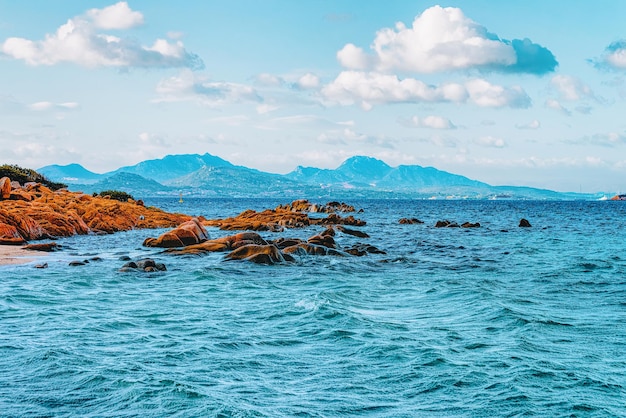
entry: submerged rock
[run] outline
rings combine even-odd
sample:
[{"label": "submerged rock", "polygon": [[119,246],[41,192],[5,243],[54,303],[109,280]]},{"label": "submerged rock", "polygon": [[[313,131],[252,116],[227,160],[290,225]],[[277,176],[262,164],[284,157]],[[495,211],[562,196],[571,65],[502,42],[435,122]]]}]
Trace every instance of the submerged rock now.
[{"label": "submerged rock", "polygon": [[141,271],[148,272],[167,271],[165,264],[156,262],[154,259],[149,258],[145,258],[137,261],[131,261],[126,263],[120,268],[120,272]]},{"label": "submerged rock", "polygon": [[522,218],[519,223],[519,227],[531,227],[531,226],[530,222],[526,219]]}]

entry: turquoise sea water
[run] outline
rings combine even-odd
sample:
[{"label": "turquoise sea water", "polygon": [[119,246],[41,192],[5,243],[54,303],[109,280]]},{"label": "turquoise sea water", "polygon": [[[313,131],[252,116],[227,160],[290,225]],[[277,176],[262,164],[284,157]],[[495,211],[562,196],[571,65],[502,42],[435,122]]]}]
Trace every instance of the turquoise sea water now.
[{"label": "turquoise sea water", "polygon": [[[365,212],[354,215],[369,222],[362,229],[372,237],[366,240],[340,234],[335,238],[341,246],[364,241],[388,252],[364,257],[299,256],[296,263],[270,266],[224,261],[221,253],[198,257],[173,257],[141,246],[143,239],[163,231],[133,231],[107,236],[88,236],[59,240],[65,249],[46,258],[48,269],[34,269],[34,263],[0,267],[0,417],[114,416],[327,417],[346,416],[405,417],[434,416],[626,416],[626,203],[618,202],[408,201],[347,201]],[[248,208],[263,210],[287,201],[217,200],[146,200],[147,204],[210,218],[232,216]],[[134,259],[150,256],[166,264],[168,271],[156,273],[119,273],[125,254]],[[270,240],[282,236],[307,238],[322,229],[311,228],[262,234]],[[479,229],[433,228],[437,220],[481,222]],[[401,217],[418,217],[423,225],[399,225]],[[98,258],[85,266],[69,267],[69,261]],[[518,228],[520,217],[530,220],[533,228]],[[209,228],[212,238],[231,233]]]}]

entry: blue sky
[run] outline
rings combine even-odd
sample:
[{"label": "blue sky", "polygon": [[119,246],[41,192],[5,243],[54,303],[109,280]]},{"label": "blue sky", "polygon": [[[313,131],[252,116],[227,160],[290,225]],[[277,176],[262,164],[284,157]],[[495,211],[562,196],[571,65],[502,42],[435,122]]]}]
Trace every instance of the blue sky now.
[{"label": "blue sky", "polygon": [[97,173],[171,154],[210,152],[234,163],[274,173],[287,173],[300,165],[334,169],[352,155],[371,155],[392,165],[411,164],[434,167],[496,185],[523,185],[565,191],[626,193],[626,17],[626,1],[456,1],[441,3],[396,0],[392,2],[255,0],[184,2],[153,0],[118,2],[63,0],[0,1],[0,157],[0,162],[33,167],[76,162]]}]

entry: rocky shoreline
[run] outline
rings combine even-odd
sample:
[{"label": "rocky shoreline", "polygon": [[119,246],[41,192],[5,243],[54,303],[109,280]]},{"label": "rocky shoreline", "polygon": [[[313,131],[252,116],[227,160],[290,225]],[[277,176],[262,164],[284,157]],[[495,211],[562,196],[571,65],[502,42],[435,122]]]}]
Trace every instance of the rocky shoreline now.
[{"label": "rocky shoreline", "polygon": [[[78,192],[70,192],[65,189],[53,190],[39,183],[27,183],[22,185],[5,177],[0,180],[0,246],[12,245],[24,250],[52,252],[61,249],[53,240],[57,238],[91,234],[96,235],[136,229],[171,228],[158,237],[145,239],[142,246],[162,249],[162,254],[169,256],[191,256],[217,252],[224,253],[224,261],[241,260],[263,264],[294,262],[298,256],[310,255],[325,256],[363,256],[369,254],[385,254],[385,251],[364,241],[341,247],[334,238],[338,233],[366,239],[370,236],[359,228],[367,224],[350,213],[362,212],[345,203],[331,202],[322,205],[311,203],[307,200],[297,200],[285,205],[261,211],[247,210],[234,217],[211,219],[167,212],[154,207],[146,207],[143,202],[130,199],[124,202],[113,199],[109,196],[93,196]],[[307,238],[282,236],[276,239],[263,238],[258,232],[275,232],[294,231],[312,226],[320,227],[321,231]],[[435,228],[480,228],[480,223],[465,222],[461,224],[445,220],[436,222]],[[207,230],[207,226],[225,231],[241,231],[233,235],[212,239]],[[399,224],[424,224],[418,218],[401,218]],[[136,266],[147,265],[146,271],[164,270],[151,263],[143,261]],[[529,227],[530,223],[522,218],[519,227]],[[122,271],[138,268],[131,264],[123,266]],[[38,243],[28,243],[47,239],[53,241]]]}]

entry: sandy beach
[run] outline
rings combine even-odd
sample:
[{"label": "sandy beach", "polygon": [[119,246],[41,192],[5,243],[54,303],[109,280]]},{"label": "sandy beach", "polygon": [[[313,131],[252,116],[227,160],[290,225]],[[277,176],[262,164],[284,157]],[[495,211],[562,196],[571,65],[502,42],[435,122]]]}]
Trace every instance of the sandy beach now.
[{"label": "sandy beach", "polygon": [[31,262],[36,260],[45,255],[45,253],[34,251],[25,250],[20,246],[0,245],[0,266],[7,265],[23,264]]}]

